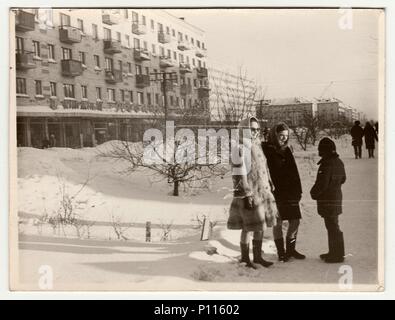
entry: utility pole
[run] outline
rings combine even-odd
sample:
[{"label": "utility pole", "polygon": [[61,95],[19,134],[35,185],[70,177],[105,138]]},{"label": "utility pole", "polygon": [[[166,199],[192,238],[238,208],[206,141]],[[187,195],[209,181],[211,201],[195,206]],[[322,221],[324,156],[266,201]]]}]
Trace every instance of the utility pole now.
[{"label": "utility pole", "polygon": [[161,82],[161,88],[163,93],[164,101],[163,100],[164,106],[164,119],[165,125],[168,118],[168,107],[167,94],[168,80],[172,85],[173,81],[178,81],[177,77],[177,73],[175,72],[156,72],[154,73],[150,73],[150,82]]}]

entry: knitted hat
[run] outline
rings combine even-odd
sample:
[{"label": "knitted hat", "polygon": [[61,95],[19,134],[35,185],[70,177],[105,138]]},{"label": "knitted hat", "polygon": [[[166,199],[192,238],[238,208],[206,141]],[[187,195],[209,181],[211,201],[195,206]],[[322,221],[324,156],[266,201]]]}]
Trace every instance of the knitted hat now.
[{"label": "knitted hat", "polygon": [[320,140],[318,147],[319,154],[323,156],[335,154],[336,152],[336,147],[335,143],[329,138],[325,137]]}]

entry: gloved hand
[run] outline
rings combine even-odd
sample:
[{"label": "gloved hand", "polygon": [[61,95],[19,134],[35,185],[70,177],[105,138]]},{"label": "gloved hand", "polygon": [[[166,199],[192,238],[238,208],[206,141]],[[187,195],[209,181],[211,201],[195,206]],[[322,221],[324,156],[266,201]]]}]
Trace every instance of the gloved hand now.
[{"label": "gloved hand", "polygon": [[254,201],[252,196],[248,196],[243,199],[244,200],[244,204],[245,208],[250,210],[254,208],[255,204],[254,206]]}]

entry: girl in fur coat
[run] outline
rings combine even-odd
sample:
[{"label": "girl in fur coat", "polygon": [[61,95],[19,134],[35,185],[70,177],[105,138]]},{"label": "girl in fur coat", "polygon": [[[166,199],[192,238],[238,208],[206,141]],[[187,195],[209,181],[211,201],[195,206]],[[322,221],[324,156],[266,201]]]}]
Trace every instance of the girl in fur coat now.
[{"label": "girl in fur coat", "polygon": [[240,249],[241,247],[241,262],[246,263],[246,267],[257,268],[250,260],[249,253],[249,244],[250,234],[253,233],[253,262],[261,265],[267,268],[274,263],[262,259],[262,247],[263,233],[266,227],[270,227],[275,225],[277,216],[277,209],[273,194],[271,181],[264,154],[260,145],[259,137],[259,124],[256,118],[252,117],[241,121],[238,128],[244,133],[244,137],[240,133],[240,140],[238,144],[232,148],[232,174],[234,189],[234,197],[230,209],[229,217],[227,225],[229,229],[241,230]]}]

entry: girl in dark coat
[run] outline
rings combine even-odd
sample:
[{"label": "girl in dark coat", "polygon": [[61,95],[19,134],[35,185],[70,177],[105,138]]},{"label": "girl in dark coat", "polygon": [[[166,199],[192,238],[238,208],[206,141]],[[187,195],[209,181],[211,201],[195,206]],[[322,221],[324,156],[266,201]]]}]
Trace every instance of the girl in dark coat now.
[{"label": "girl in dark coat", "polygon": [[317,163],[320,165],[315,183],[310,192],[312,199],[317,200],[317,210],[319,215],[324,218],[326,228],[328,235],[328,239],[329,253],[319,255],[321,259],[328,263],[336,263],[344,261],[344,245],[343,234],[339,227],[338,217],[342,212],[342,195],[341,186],[346,180],[346,176],[343,162],[339,158],[339,156],[336,152],[336,145],[330,138],[323,138],[319,143],[318,147],[319,155],[322,159]]},{"label": "girl in dark coat", "polygon": [[[262,143],[262,147],[267,160],[268,165],[274,188],[274,194],[279,214],[276,226],[273,227],[273,233],[279,260],[285,262],[292,257],[299,259],[303,259],[306,257],[295,250],[296,242],[296,238],[301,217],[299,203],[302,193],[300,178],[293,154],[288,146],[289,132],[288,125],[281,123],[271,128],[268,141]],[[288,220],[289,224],[286,239],[286,250],[284,247],[284,241],[282,229],[284,220]]]},{"label": "girl in dark coat", "polygon": [[354,147],[355,157],[356,159],[361,158],[362,152],[362,139],[364,134],[364,130],[363,129],[360,125],[360,121],[355,121],[354,124],[354,126],[352,127],[350,132],[352,137],[352,146]]},{"label": "girl in dark coat", "polygon": [[365,144],[368,151],[369,157],[370,158],[374,158],[375,140],[378,141],[378,139],[377,134],[375,130],[369,122],[366,122],[366,124],[364,130]]}]

